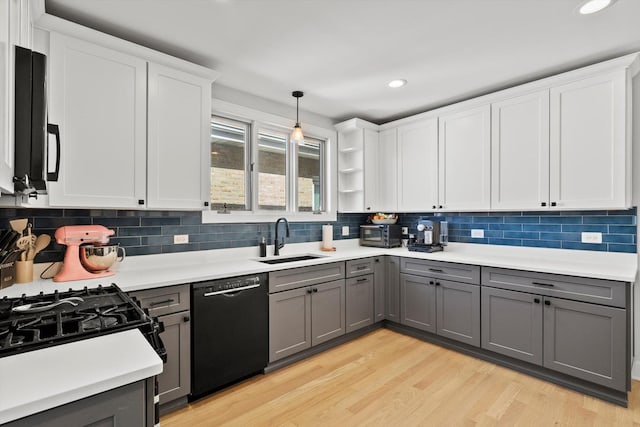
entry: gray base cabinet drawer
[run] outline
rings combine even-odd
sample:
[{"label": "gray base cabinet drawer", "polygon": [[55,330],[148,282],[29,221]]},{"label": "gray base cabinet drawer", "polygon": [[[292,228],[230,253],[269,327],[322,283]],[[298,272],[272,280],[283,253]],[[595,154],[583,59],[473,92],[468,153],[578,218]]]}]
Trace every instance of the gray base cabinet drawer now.
[{"label": "gray base cabinet drawer", "polygon": [[269,293],[273,293],[335,280],[342,279],[345,277],[345,262],[337,262],[333,263],[304,267],[275,271],[269,273]]},{"label": "gray base cabinet drawer", "polygon": [[370,274],[364,276],[354,277],[346,280],[346,333],[351,332],[374,323],[374,276]]},{"label": "gray base cabinet drawer", "polygon": [[460,282],[476,284],[480,284],[480,267],[478,266],[437,261],[415,259],[409,258],[401,258],[401,273],[417,275]]},{"label": "gray base cabinet drawer", "polygon": [[624,282],[610,281],[606,280],[567,276],[544,273],[531,272],[496,268],[482,268],[482,285],[511,290],[534,293],[580,301],[607,305],[624,308],[626,301],[626,295],[629,284]]},{"label": "gray base cabinet drawer", "polygon": [[190,285],[184,285],[172,286],[141,291],[131,292],[130,295],[135,297],[140,301],[140,305],[144,308],[148,308],[150,315],[154,317],[176,312],[190,310]]},{"label": "gray base cabinet drawer", "polygon": [[346,278],[349,278],[362,275],[370,274],[374,273],[374,258],[365,258],[363,259],[359,259],[346,261]]}]

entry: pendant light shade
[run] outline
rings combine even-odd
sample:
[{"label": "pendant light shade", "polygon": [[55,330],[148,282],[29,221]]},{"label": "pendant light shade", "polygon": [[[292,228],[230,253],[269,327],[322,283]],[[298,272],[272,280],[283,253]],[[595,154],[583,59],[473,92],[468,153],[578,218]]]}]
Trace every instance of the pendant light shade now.
[{"label": "pendant light shade", "polygon": [[303,95],[303,91],[292,91],[292,96],[296,98],[296,123],[290,136],[291,140],[297,143],[300,143],[304,141],[304,138],[301,126],[299,120],[299,100]]}]

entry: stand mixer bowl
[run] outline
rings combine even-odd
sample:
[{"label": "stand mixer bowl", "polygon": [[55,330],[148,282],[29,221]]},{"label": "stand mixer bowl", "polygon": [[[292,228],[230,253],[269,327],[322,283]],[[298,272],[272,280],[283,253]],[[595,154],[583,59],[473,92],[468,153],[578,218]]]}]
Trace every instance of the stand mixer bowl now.
[{"label": "stand mixer bowl", "polygon": [[91,272],[100,272],[108,270],[115,263],[118,258],[118,250],[122,249],[122,258],[120,261],[124,260],[125,256],[124,248],[122,248],[117,244],[112,245],[84,245],[80,246],[80,262],[85,269]]}]

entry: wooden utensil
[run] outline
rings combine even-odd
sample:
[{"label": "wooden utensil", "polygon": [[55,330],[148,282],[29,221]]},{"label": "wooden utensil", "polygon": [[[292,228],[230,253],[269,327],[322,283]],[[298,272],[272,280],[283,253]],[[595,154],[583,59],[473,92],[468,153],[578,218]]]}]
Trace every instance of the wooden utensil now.
[{"label": "wooden utensil", "polygon": [[28,219],[15,219],[17,220],[13,220],[9,221],[10,224],[13,230],[21,234],[23,233],[28,224]]},{"label": "wooden utensil", "polygon": [[30,259],[34,259],[37,254],[44,249],[50,244],[51,238],[48,234],[42,234],[38,236],[37,237],[34,247],[31,249],[33,249],[31,258],[27,258]]}]

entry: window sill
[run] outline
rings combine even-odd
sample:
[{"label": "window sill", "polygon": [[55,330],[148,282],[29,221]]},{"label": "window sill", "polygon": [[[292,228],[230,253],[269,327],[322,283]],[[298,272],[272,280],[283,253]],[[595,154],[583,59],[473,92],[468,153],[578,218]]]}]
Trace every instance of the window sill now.
[{"label": "window sill", "polygon": [[248,212],[232,212],[228,214],[221,214],[214,211],[202,211],[202,224],[217,223],[261,223],[274,222],[279,218],[284,217],[290,222],[335,222],[337,219],[337,212],[327,212],[319,214],[305,213],[277,212],[262,213]]}]

